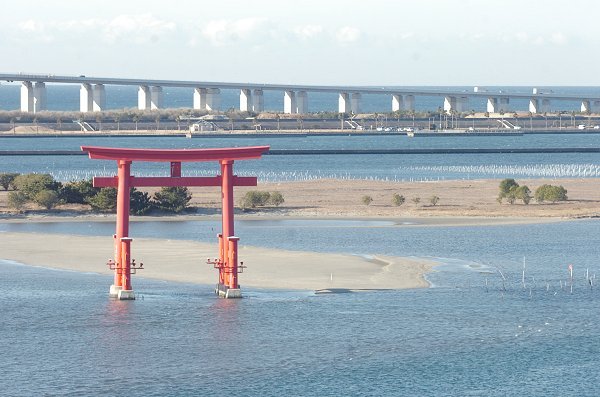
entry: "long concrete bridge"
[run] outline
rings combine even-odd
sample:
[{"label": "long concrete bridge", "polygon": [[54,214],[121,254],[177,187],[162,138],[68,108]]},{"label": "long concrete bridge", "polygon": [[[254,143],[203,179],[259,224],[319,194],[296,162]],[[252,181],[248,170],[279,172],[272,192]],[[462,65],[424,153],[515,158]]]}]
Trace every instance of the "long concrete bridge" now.
[{"label": "long concrete bridge", "polygon": [[138,86],[138,109],[143,110],[159,109],[163,107],[163,87],[187,87],[193,89],[193,108],[199,110],[218,111],[220,104],[220,90],[225,89],[240,90],[240,111],[249,111],[259,113],[264,111],[264,91],[283,91],[284,104],[283,112],[289,114],[302,114],[308,112],[308,92],[322,92],[339,93],[338,112],[359,114],[362,94],[375,94],[391,96],[391,111],[414,110],[415,96],[443,97],[443,109],[448,113],[469,111],[469,99],[474,97],[487,98],[487,112],[494,113],[510,110],[510,99],[525,99],[529,101],[528,110],[533,113],[543,113],[550,110],[551,101],[572,101],[581,103],[581,112],[600,113],[600,95],[583,97],[579,94],[558,94],[540,91],[535,88],[530,93],[482,90],[475,86],[472,91],[460,90],[442,90],[389,87],[355,86],[295,85],[192,81],[132,79],[77,76],[63,76],[51,74],[0,74],[0,81],[21,82],[21,112],[34,112],[47,110],[46,83],[80,84],[80,112],[94,112],[106,110],[106,85],[127,85]]}]

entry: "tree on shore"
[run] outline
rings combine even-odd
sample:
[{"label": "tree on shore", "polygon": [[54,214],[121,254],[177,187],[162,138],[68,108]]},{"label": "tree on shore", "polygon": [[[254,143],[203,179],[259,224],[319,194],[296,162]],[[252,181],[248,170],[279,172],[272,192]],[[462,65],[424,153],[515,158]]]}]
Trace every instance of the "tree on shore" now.
[{"label": "tree on shore", "polygon": [[432,195],[429,200],[431,205],[434,206],[436,206],[439,201],[439,197],[436,195]]},{"label": "tree on shore", "polygon": [[522,200],[524,204],[528,205],[532,197],[530,196],[531,191],[526,185],[520,186],[514,179],[510,178],[506,178],[500,182],[499,187],[499,194],[497,198],[498,203],[502,203],[502,199],[506,199],[508,203],[512,205],[518,200]]},{"label": "tree on shore", "polygon": [[405,203],[405,198],[404,196],[397,193],[394,193],[392,197],[392,204],[395,206],[400,206]]},{"label": "tree on shore", "polygon": [[19,191],[13,191],[8,194],[8,206],[17,210],[20,211],[25,205],[29,200],[28,198],[23,192]]},{"label": "tree on shore", "polygon": [[181,212],[187,208],[188,204],[192,197],[187,187],[162,187],[161,190],[155,193],[153,199],[157,208],[177,213]]},{"label": "tree on shore", "polygon": [[113,119],[117,124],[117,131],[120,131],[120,123],[122,116],[122,114],[120,113],[115,113],[113,117]]},{"label": "tree on shore", "polygon": [[534,196],[535,200],[539,203],[544,203],[542,202],[549,201],[555,203],[559,201],[565,201],[568,199],[567,194],[567,190],[562,186],[556,186],[545,184],[536,189]]},{"label": "tree on shore", "polygon": [[8,190],[10,186],[11,186],[14,180],[19,174],[17,173],[0,173],[0,185],[5,189],[3,190]]}]

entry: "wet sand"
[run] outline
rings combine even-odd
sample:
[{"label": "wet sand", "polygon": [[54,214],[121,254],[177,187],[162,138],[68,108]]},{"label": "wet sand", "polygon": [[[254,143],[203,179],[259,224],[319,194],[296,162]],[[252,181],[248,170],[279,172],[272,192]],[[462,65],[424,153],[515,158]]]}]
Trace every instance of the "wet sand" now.
[{"label": "wet sand", "polygon": [[[436,264],[431,261],[409,258],[375,256],[367,258],[350,255],[278,250],[240,245],[239,258],[248,267],[240,276],[240,285],[267,288],[314,290],[348,289],[353,290],[422,288],[429,286],[424,276]],[[112,237],[91,237],[30,233],[0,233],[0,258],[16,261],[23,264],[104,274],[113,274],[105,264],[113,252]],[[138,263],[143,261],[145,269],[132,277],[135,290],[135,277],[144,277],[171,281],[210,284],[216,284],[217,271],[205,262],[207,258],[213,258],[217,252],[217,245],[187,241],[146,239],[139,238],[132,243],[132,256]]]}]

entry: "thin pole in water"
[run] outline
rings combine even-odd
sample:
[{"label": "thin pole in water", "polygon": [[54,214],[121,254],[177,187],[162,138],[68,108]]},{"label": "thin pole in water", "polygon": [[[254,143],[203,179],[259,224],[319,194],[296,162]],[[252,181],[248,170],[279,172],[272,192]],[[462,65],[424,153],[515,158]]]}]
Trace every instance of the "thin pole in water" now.
[{"label": "thin pole in water", "polygon": [[522,286],[524,290],[525,288],[525,266],[526,268],[525,259],[525,255],[523,258],[523,263],[522,280]]}]

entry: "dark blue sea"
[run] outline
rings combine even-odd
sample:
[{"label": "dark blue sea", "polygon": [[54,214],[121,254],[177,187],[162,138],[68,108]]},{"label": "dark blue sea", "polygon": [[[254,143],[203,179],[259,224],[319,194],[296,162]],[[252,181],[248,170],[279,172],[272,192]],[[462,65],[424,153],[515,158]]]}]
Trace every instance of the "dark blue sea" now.
[{"label": "dark blue sea", "polygon": [[[494,154],[477,154],[457,154],[329,155],[268,155],[259,160],[241,161],[236,163],[234,170],[238,175],[257,175],[261,181],[275,182],[286,181],[301,181],[326,178],[351,179],[372,179],[394,181],[431,181],[449,179],[514,178],[587,178],[600,176],[600,153],[557,153],[551,155],[542,153],[520,154],[514,153]],[[409,138],[405,136],[389,135],[269,137],[208,137],[189,139],[182,137],[64,137],[60,138],[38,137],[0,137],[0,150],[79,150],[81,145],[145,148],[200,148],[268,145],[275,149],[384,149],[509,148],[589,148],[600,147],[600,134],[528,134],[520,136],[465,136],[443,137],[435,136]],[[28,172],[51,173],[57,180],[66,181],[89,178],[95,175],[114,175],[117,165],[112,161],[89,160],[86,156],[0,156],[0,172]],[[134,162],[132,170],[137,175],[168,175],[169,169],[163,164]],[[217,163],[193,163],[183,165],[183,175],[213,175],[217,170]]]},{"label": "dark blue sea", "polygon": [[[281,248],[367,255],[376,253],[432,258],[442,263],[429,277],[431,289],[317,295],[310,291],[245,289],[245,299],[228,301],[216,298],[208,285],[163,282],[136,277],[133,281],[139,300],[118,302],[106,297],[111,277],[0,262],[0,336],[0,389],[9,396],[100,395],[162,396],[195,396],[219,393],[249,396],[397,396],[410,395],[445,396],[598,396],[600,391],[596,376],[600,360],[600,320],[596,314],[600,296],[595,284],[598,265],[600,222],[593,220],[525,225],[436,227],[355,221],[241,221],[235,225],[245,244]],[[209,241],[213,221],[187,222],[134,222],[131,235]],[[103,235],[112,233],[113,223],[85,223],[5,224],[0,224],[1,231]],[[574,266],[573,289],[568,274],[568,263]]]}]

